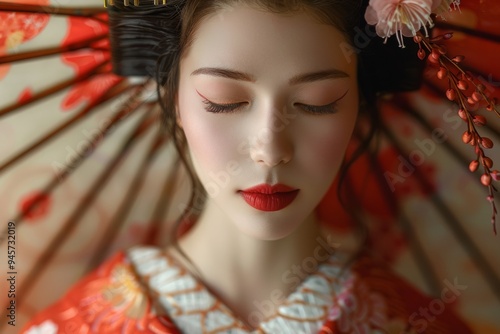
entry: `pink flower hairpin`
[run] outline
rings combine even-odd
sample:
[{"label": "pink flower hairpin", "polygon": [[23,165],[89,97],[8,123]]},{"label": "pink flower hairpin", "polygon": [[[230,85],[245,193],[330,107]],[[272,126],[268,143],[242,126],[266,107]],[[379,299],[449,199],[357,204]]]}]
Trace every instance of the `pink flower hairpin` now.
[{"label": "pink flower hairpin", "polygon": [[365,16],[367,23],[371,25],[375,25],[377,34],[386,40],[395,34],[400,47],[405,47],[404,37],[413,37],[413,41],[419,44],[418,57],[423,60],[427,58],[430,64],[436,67],[437,75],[439,79],[448,81],[448,88],[446,92],[446,98],[459,106],[458,115],[467,124],[467,128],[462,137],[463,142],[474,147],[476,157],[469,165],[469,170],[474,173],[481,166],[483,170],[480,180],[483,185],[487,187],[489,192],[487,199],[492,207],[492,214],[491,221],[495,235],[497,233],[495,224],[497,211],[494,199],[494,194],[497,190],[491,182],[500,180],[500,172],[493,169],[493,160],[485,154],[485,149],[491,149],[494,145],[492,139],[480,135],[478,128],[484,126],[487,122],[485,117],[474,112],[479,107],[485,107],[489,111],[500,115],[496,100],[487,95],[485,86],[481,84],[475,75],[463,69],[460,65],[464,59],[462,55],[448,56],[446,48],[439,42],[452,38],[453,34],[449,33],[429,38],[428,29],[433,26],[433,17],[440,16],[450,11],[459,9],[460,0],[370,0]]}]

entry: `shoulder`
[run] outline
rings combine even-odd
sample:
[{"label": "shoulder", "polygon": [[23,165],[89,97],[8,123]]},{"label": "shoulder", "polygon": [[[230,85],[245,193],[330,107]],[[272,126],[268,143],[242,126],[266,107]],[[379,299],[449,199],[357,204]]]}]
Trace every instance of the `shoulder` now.
[{"label": "shoulder", "polygon": [[392,333],[472,333],[467,326],[453,311],[453,303],[457,300],[460,293],[460,285],[456,282],[447,282],[440,296],[432,298],[421,292],[395,273],[383,262],[363,253],[349,267],[341,277],[340,282],[340,287],[335,305],[330,313],[330,318],[341,333],[346,332],[354,332],[369,328],[375,328]]},{"label": "shoulder", "polygon": [[163,333],[167,334],[178,333],[172,322],[167,316],[157,314],[150,296],[139,280],[134,267],[128,256],[128,252],[120,251],[112,256],[98,267],[75,284],[61,299],[38,314],[25,326],[21,333],[86,333],[91,331],[98,333]]}]

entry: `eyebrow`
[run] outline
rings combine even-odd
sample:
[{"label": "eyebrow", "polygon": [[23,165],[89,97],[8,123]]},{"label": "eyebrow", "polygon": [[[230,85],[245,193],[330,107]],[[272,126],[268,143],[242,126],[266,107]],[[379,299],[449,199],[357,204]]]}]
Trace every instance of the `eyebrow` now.
[{"label": "eyebrow", "polygon": [[[330,70],[325,70],[302,74],[292,77],[289,81],[289,85],[295,85],[303,83],[308,83],[322,80],[340,78],[345,78],[350,76],[341,70],[333,69],[328,69]],[[237,80],[251,82],[256,82],[256,78],[249,74],[241,72],[223,68],[209,67],[204,67],[196,70],[191,73],[191,75],[198,75],[202,74],[215,76],[227,78]]]}]

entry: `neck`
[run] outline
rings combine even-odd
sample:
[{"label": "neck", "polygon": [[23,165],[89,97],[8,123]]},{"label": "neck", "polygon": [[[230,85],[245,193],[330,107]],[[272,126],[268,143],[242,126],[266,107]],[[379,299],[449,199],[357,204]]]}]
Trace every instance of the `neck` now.
[{"label": "neck", "polygon": [[[314,263],[324,262],[326,255],[332,254],[332,248],[327,246],[327,242],[313,213],[294,231],[290,235],[278,240],[260,240],[242,233],[230,219],[209,201],[200,218],[191,229],[179,242],[181,248],[196,266],[201,276],[202,281],[227,304],[232,306],[235,310],[239,309],[241,314],[248,313],[257,300],[269,300],[271,292],[277,290],[285,297],[310,273],[315,270]],[[316,260],[312,261],[304,261],[311,258]],[[320,253],[321,259],[315,259]]]}]

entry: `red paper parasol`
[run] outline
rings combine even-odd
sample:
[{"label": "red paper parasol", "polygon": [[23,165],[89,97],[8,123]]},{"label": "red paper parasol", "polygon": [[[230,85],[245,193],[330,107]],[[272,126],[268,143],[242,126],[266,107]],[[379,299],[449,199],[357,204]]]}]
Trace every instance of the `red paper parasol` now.
[{"label": "red paper parasol", "polygon": [[[164,244],[168,223],[175,220],[187,198],[187,184],[167,135],[160,130],[154,83],[142,77],[121,77],[112,73],[108,28],[108,15],[101,1],[20,0],[0,2],[0,201],[0,221],[3,274],[10,271],[7,259],[7,233],[16,234],[16,329],[38,311],[57,299],[80,277],[114,251],[139,243]],[[479,183],[479,173],[470,173],[467,168],[475,152],[461,141],[466,127],[457,114],[458,108],[445,98],[446,82],[438,79],[434,68],[430,65],[425,74],[423,87],[417,92],[386,96],[382,102],[383,127],[377,142],[378,153],[364,154],[353,166],[347,179],[369,225],[371,247],[389,261],[395,270],[428,293],[439,296],[444,280],[457,280],[468,287],[453,305],[479,333],[491,333],[500,328],[500,267],[497,260],[500,244],[491,231],[491,208],[485,199],[489,191]],[[490,96],[499,96],[500,65],[497,61],[500,50],[500,4],[494,0],[462,2],[459,12],[451,13],[438,22],[432,34],[437,35],[453,30],[456,34],[445,43],[449,54],[465,54],[463,66],[478,75]],[[335,227],[341,240],[352,234],[354,223],[336,200],[336,191],[333,185],[332,190],[318,208],[318,215],[328,222],[335,216]],[[484,130],[489,137],[498,142],[499,122],[485,112],[490,121]],[[0,325],[2,333],[16,333],[4,320]],[[495,161],[499,161],[500,153],[495,148],[487,153]],[[3,306],[10,302],[6,291],[0,297]],[[9,221],[15,223],[15,232],[9,228]]]}]

